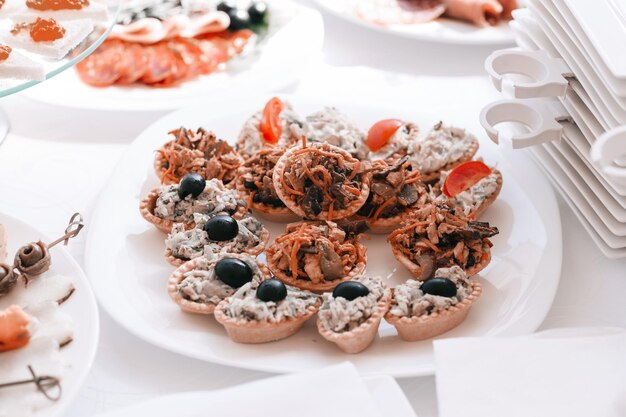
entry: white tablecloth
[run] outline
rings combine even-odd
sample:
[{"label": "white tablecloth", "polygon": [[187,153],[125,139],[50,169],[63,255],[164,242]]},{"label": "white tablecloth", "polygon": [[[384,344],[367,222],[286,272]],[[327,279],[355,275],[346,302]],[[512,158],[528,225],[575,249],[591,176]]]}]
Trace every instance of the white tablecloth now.
[{"label": "white tablecloth", "polygon": [[[12,126],[11,134],[0,148],[0,210],[16,215],[49,234],[59,233],[72,212],[81,211],[87,218],[103,185],[118,159],[135,136],[162,114],[155,113],[101,113],[54,108],[14,96],[0,100],[0,106],[7,114]],[[417,91],[425,98],[432,97],[432,107],[445,111],[447,101],[457,101],[478,114],[482,104],[497,97],[483,73],[483,61],[490,50],[483,48],[457,47],[407,41],[377,34],[353,25],[346,25],[334,17],[326,16],[325,63],[337,67],[365,65],[384,71],[395,71],[406,75],[383,74],[357,69],[351,80],[344,80],[332,94],[381,94],[402,100],[408,91]],[[87,381],[67,417],[82,417],[167,393],[222,388],[261,378],[268,374],[242,370],[199,362],[153,347],[126,332],[102,312],[102,327],[98,354]],[[569,326],[626,326],[623,297],[626,292],[626,260],[612,261],[604,258],[563,201],[559,198],[563,226],[564,260],[561,283],[553,306],[542,328]],[[420,417],[437,416],[434,378],[400,379],[401,386]],[[324,66],[311,69],[301,84],[286,91],[322,93],[332,85],[325,77],[345,75],[345,69],[338,72]],[[85,235],[70,242],[69,249],[79,262],[83,261]],[[473,80],[459,81],[457,76],[474,76]],[[363,79],[376,81],[376,85],[361,84]]]}]

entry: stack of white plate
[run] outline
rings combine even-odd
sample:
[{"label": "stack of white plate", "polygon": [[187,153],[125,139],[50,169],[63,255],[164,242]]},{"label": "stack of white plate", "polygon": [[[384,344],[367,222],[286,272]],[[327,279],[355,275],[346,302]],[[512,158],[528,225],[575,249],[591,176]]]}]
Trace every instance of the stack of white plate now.
[{"label": "stack of white plate", "polygon": [[[493,103],[485,107],[481,115],[481,122],[492,139],[497,142],[499,134],[494,126],[501,122],[517,122],[526,126],[524,133],[514,134],[511,139],[514,148],[530,147],[531,151],[600,248],[609,258],[626,257],[626,52],[626,0],[528,0],[528,8],[517,10],[511,23],[519,48],[494,52],[486,61],[486,68],[497,89],[509,92],[514,98]],[[504,76],[508,74],[518,74],[517,78]]]}]

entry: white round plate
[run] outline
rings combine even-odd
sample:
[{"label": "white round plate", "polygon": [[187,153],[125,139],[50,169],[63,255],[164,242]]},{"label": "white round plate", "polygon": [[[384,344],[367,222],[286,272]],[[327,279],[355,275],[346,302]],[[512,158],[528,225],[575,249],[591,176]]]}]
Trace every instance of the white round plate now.
[{"label": "white round plate", "polygon": [[450,44],[483,45],[503,45],[515,43],[514,33],[508,26],[506,21],[492,27],[481,28],[461,21],[445,18],[440,18],[428,23],[408,25],[399,24],[382,26],[371,23],[356,16],[350,9],[349,4],[355,2],[342,0],[314,0],[322,9],[342,19],[367,28],[388,34],[416,40]]},{"label": "white round plate", "polygon": [[[89,283],[84,273],[78,264],[61,244],[51,248],[52,265],[46,275],[62,275],[73,278],[75,290],[71,297],[61,306],[61,311],[71,317],[73,321],[73,341],[60,351],[64,361],[68,365],[61,381],[62,395],[59,401],[53,402],[36,412],[33,417],[53,417],[62,416],[72,403],[84,381],[90,369],[94,359],[98,343],[99,331],[99,315],[97,305]],[[45,242],[53,241],[26,223],[6,214],[0,214],[0,223],[6,228],[8,239],[8,249],[9,257],[13,256],[21,246],[30,242],[41,240]],[[64,231],[65,225],[60,225],[60,232]]]},{"label": "white round plate", "polygon": [[[243,122],[266,102],[268,97],[253,96],[245,99],[207,103],[201,106],[180,110],[159,120],[140,135],[122,158],[101,194],[91,224],[86,253],[86,264],[97,298],[114,319],[134,334],[156,345],[197,359],[251,369],[274,372],[304,371],[350,360],[362,374],[385,374],[397,376],[425,375],[434,373],[434,360],[431,340],[411,343],[401,341],[393,327],[383,323],[379,332],[380,337],[365,351],[356,355],[347,355],[318,335],[313,321],[309,321],[300,333],[282,341],[261,345],[242,345],[231,342],[222,327],[211,317],[183,313],[167,294],[166,282],[173,269],[163,258],[165,235],[143,220],[138,209],[140,199],[158,184],[152,165],[155,150],[168,139],[166,132],[180,126],[195,128],[201,126],[214,131],[222,138],[235,138]],[[484,214],[483,219],[499,227],[501,233],[493,239],[493,261],[482,274],[484,293],[465,322],[444,336],[522,335],[534,331],[542,322],[550,307],[559,281],[562,252],[560,218],[553,191],[533,164],[514,165],[503,160],[495,147],[481,139],[485,147],[478,152],[489,164],[497,164],[504,177],[504,187],[497,202]],[[335,105],[364,129],[381,118],[396,117],[414,121],[427,128],[442,119],[479,133],[477,117],[468,113],[428,115],[426,106],[413,111],[406,107],[357,104],[292,96],[286,98],[301,115],[309,114],[327,105]],[[403,282],[411,276],[394,258],[384,236],[375,236],[366,243],[368,247],[368,273],[385,277],[391,275],[389,285]],[[284,224],[265,222],[273,237],[284,230]]]},{"label": "white round plate", "polygon": [[290,0],[268,0],[270,7],[270,34],[247,56],[238,57],[229,62],[224,70],[169,88],[155,88],[137,85],[122,87],[114,86],[103,88],[95,88],[81,82],[75,71],[67,71],[54,79],[23,92],[23,96],[48,104],[66,107],[107,111],[154,111],[171,110],[189,106],[195,102],[211,97],[238,95],[254,91],[260,93],[279,89],[295,82],[301,73],[313,63],[320,59],[324,33],[322,17],[316,10],[295,4]]},{"label": "white round plate", "polygon": [[[187,417],[203,417],[215,402],[222,403],[219,399],[221,389],[217,391],[203,391],[181,393],[164,396],[102,414],[96,417],[134,417],[138,416],[167,417],[174,415],[183,415]],[[379,413],[396,417],[415,417],[415,413],[399,385],[391,376],[364,377],[363,382],[373,401]],[[264,386],[268,387],[268,381]]]}]

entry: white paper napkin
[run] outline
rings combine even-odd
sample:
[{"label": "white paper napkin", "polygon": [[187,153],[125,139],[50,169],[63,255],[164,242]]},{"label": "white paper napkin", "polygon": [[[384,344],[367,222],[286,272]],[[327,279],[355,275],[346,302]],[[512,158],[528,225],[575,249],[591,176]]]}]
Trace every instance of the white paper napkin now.
[{"label": "white paper napkin", "polygon": [[[382,417],[387,415],[387,410],[380,398],[373,398],[370,391],[352,364],[345,363],[316,371],[270,378],[218,391],[183,393],[160,398],[103,414],[98,417],[134,417],[139,416],[162,417],[204,417],[208,416],[231,417],[251,416],[292,417]],[[397,390],[377,383],[377,389],[388,396],[388,401],[400,403],[404,412],[393,417],[407,417],[414,416],[413,411],[406,412],[406,400],[398,386],[394,383]]]},{"label": "white paper napkin", "polygon": [[626,331],[622,329],[561,329],[518,338],[464,338],[439,340],[434,342],[436,361],[436,379],[440,417],[554,417],[558,416],[579,417],[599,416],[606,417],[626,417]]}]

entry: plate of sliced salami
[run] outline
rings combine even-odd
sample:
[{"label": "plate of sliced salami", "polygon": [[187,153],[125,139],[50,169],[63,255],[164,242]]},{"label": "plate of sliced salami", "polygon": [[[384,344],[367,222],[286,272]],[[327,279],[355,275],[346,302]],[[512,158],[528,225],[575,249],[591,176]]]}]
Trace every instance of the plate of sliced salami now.
[{"label": "plate of sliced salami", "polygon": [[170,110],[190,105],[207,96],[244,94],[253,91],[268,91],[281,88],[296,81],[300,73],[319,58],[323,39],[323,24],[320,14],[315,10],[295,4],[290,0],[271,0],[264,2],[259,1],[241,2],[246,5],[240,9],[227,9],[226,2],[209,6],[202,11],[181,8],[180,2],[170,1],[123,10],[109,38],[90,56],[78,64],[75,69],[59,76],[50,82],[26,92],[25,95],[35,100],[55,105],[86,109],[120,111],[147,111]]},{"label": "plate of sliced salami", "polygon": [[407,38],[443,43],[483,45],[514,44],[514,38],[507,21],[511,19],[511,11],[517,8],[524,1],[520,0],[314,0],[321,8],[343,19],[372,29]]}]

